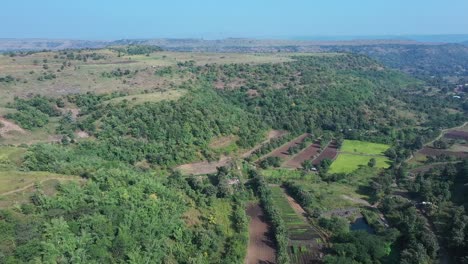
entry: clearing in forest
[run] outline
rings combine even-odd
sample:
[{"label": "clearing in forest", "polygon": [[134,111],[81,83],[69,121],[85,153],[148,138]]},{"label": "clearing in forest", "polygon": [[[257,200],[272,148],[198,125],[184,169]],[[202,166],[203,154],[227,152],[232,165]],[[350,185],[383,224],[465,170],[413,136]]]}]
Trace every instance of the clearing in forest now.
[{"label": "clearing in forest", "polygon": [[176,100],[183,96],[183,95],[187,93],[187,90],[170,90],[166,91],[160,91],[151,93],[147,93],[131,95],[120,97],[115,98],[104,102],[104,104],[116,104],[124,101],[128,101],[131,105],[141,104],[147,102],[158,102],[166,100]]},{"label": "clearing in forest", "polygon": [[222,167],[226,165],[231,161],[231,157],[224,157],[226,156],[222,157],[217,161],[204,161],[186,164],[176,167],[176,169],[178,169],[184,174],[200,175],[207,174],[216,173],[218,167]]},{"label": "clearing in forest", "polygon": [[83,179],[78,177],[50,173],[48,172],[31,172],[9,171],[0,171],[0,208],[10,207],[16,204],[18,204],[30,202],[30,198],[33,193],[38,190],[42,190],[43,193],[47,195],[53,195],[56,191],[56,186],[60,183],[73,181],[82,183]]}]

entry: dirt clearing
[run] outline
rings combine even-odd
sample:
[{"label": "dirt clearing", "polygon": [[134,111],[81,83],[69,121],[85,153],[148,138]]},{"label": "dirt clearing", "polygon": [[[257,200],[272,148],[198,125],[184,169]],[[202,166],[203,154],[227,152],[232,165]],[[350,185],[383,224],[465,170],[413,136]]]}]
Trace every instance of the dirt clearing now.
[{"label": "dirt clearing", "polygon": [[176,169],[178,169],[184,174],[200,175],[207,174],[216,173],[218,167],[222,167],[228,164],[231,160],[231,158],[227,157],[222,157],[220,160],[212,162],[206,161],[199,162],[186,164],[176,167]]},{"label": "dirt clearing", "polygon": [[0,136],[3,137],[8,137],[8,135],[12,132],[16,132],[21,134],[25,134],[26,133],[21,127],[10,121],[2,117],[0,117],[0,123],[2,124],[0,127]]},{"label": "dirt clearing", "polygon": [[276,250],[273,241],[271,237],[270,226],[266,221],[266,217],[264,215],[263,210],[258,203],[253,203],[248,205],[246,212],[250,218],[249,229],[249,242],[247,254],[245,261],[246,264],[254,264],[261,263],[265,264],[270,263],[276,263]]}]

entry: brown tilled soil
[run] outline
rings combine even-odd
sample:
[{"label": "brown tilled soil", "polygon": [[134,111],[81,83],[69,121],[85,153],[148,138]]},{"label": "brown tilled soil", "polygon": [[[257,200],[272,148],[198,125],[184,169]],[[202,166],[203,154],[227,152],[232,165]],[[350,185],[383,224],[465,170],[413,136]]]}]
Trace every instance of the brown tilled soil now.
[{"label": "brown tilled soil", "polygon": [[418,152],[427,156],[438,156],[444,154],[448,156],[451,156],[459,158],[466,158],[468,157],[468,153],[466,152],[456,152],[439,149],[437,149],[429,147],[425,147]]},{"label": "brown tilled soil", "polygon": [[253,203],[248,205],[247,210],[247,214],[250,218],[249,231],[249,242],[247,254],[245,261],[246,264],[256,264],[260,263],[265,264],[272,263],[276,263],[276,251],[274,243],[272,239],[272,235],[269,224],[267,223],[262,209],[258,203]]},{"label": "brown tilled soil", "polygon": [[291,146],[298,144],[299,144],[310,134],[306,133],[305,133],[278,148],[274,150],[265,156],[266,157],[277,157],[284,158],[289,157],[288,150]]},{"label": "brown tilled soil", "polygon": [[317,158],[313,160],[313,164],[316,165],[320,164],[320,162],[326,158],[333,160],[337,155],[338,152],[337,147],[335,142],[333,142],[329,144],[325,150],[323,150]]},{"label": "brown tilled soil", "polygon": [[446,138],[457,139],[461,139],[468,140],[468,132],[455,130],[453,130],[444,134],[445,139]]},{"label": "brown tilled soil", "polygon": [[287,161],[283,164],[284,167],[291,168],[300,168],[303,162],[306,160],[314,159],[317,154],[318,156],[318,150],[320,149],[320,145],[318,141],[311,145],[306,148],[297,154],[291,159]]},{"label": "brown tilled soil", "polygon": [[423,173],[427,172],[433,168],[436,168],[445,166],[448,163],[438,163],[434,164],[430,164],[418,167],[410,170],[410,172],[414,174]]}]

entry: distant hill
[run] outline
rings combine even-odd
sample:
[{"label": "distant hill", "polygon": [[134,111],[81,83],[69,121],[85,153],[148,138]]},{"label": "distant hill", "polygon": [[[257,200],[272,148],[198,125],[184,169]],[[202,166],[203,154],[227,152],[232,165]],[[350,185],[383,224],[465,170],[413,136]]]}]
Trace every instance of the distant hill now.
[{"label": "distant hill", "polygon": [[[415,76],[453,75],[464,76],[468,75],[468,41],[456,44],[452,43],[418,42],[414,40],[396,39],[360,39],[340,41],[330,40],[278,40],[235,38],[230,38],[219,40],[187,39],[128,39],[109,41],[65,40],[31,39],[0,39],[0,51],[56,50],[90,48],[96,49],[113,46],[132,45],[148,45],[161,47],[163,50],[172,51],[196,52],[255,53],[298,52],[343,52],[363,54],[371,57],[390,67],[402,70]],[[418,36],[422,40],[461,40],[464,35],[456,35],[457,38],[448,36],[433,36],[433,38]]]},{"label": "distant hill", "polygon": [[275,40],[262,40],[238,38],[229,38],[220,40],[186,39],[129,39],[110,41],[67,40],[53,39],[0,39],[0,51],[14,51],[37,50],[57,50],[87,48],[102,48],[107,46],[137,44],[142,45],[154,45],[159,46],[167,50],[184,51],[233,52],[268,52],[287,51],[291,52],[300,51],[306,52],[319,51],[319,47],[325,45],[338,45],[342,46],[367,45],[398,44],[418,44],[418,42],[407,40],[358,40],[336,41]]},{"label": "distant hill", "polygon": [[69,49],[92,48],[102,48],[106,46],[111,42],[107,41],[90,41],[86,40],[46,39],[0,39],[0,51],[25,51],[34,50],[32,51],[41,50],[58,50]]},{"label": "distant hill", "polygon": [[441,44],[439,45],[372,45],[350,46],[321,46],[322,50],[336,52],[346,52],[362,54],[369,56],[377,60],[390,67],[402,70],[413,75],[422,76],[447,75],[468,75],[468,47],[460,44]]}]

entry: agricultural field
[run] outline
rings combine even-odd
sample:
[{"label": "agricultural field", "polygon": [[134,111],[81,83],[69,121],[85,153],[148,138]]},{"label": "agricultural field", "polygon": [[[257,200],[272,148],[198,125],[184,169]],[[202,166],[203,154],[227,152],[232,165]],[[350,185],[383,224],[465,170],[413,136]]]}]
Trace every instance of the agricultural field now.
[{"label": "agricultural field", "polygon": [[374,155],[382,155],[389,147],[389,145],[376,143],[367,142],[356,140],[344,140],[344,141],[340,149],[340,152],[345,152],[357,154]]},{"label": "agricultural field", "polygon": [[383,154],[389,147],[388,145],[368,142],[353,140],[345,140],[343,143],[338,156],[334,161],[330,167],[329,173],[350,173],[356,170],[362,166],[368,166],[369,161],[373,158],[376,160],[375,168],[387,168],[390,166],[388,157],[383,156]]},{"label": "agricultural field", "polygon": [[75,176],[61,175],[48,172],[23,172],[11,170],[9,171],[0,171],[0,208],[10,207],[22,203],[29,203],[31,195],[36,191],[40,191],[47,195],[52,195],[56,193],[56,187],[59,183],[74,182],[83,182],[82,178]]},{"label": "agricultural field", "polygon": [[2,169],[16,167],[14,166],[19,166],[22,160],[22,157],[26,150],[25,148],[11,147],[5,146],[1,146],[0,149],[0,170]]},{"label": "agricultural field", "polygon": [[[424,166],[427,161],[431,159],[449,159],[447,161],[455,159],[461,159],[468,158],[468,124],[463,124],[465,125],[454,128],[444,130],[440,136],[435,140],[428,143],[421,149],[413,155],[409,162],[414,167],[413,171],[418,171],[416,168],[420,166]],[[445,142],[446,146],[445,148],[434,147],[437,141]],[[439,160],[439,162],[443,162],[445,160]]]},{"label": "agricultural field", "polygon": [[303,162],[307,160],[311,160],[315,158],[315,157],[319,155],[320,145],[320,144],[317,140],[310,145],[298,153],[290,159],[283,164],[284,167],[289,168],[300,168]]},{"label": "agricultural field", "polygon": [[274,150],[270,153],[265,156],[266,157],[278,157],[284,159],[285,159],[291,156],[288,152],[288,149],[293,146],[300,144],[301,142],[305,140],[305,138],[309,136],[309,134],[307,133],[305,133],[290,141],[278,148]]},{"label": "agricultural field", "polygon": [[321,161],[325,159],[329,159],[331,160],[335,159],[336,155],[338,154],[338,150],[335,142],[331,142],[320,154],[317,158],[312,161],[313,164],[316,165],[320,164]]},{"label": "agricultural field", "polygon": [[306,213],[301,206],[280,187],[278,186],[271,186],[272,197],[278,209],[288,231],[289,241],[289,246],[288,251],[290,258],[295,261],[292,263],[308,263],[312,260],[320,258],[320,251],[324,245],[324,243],[317,230],[309,224],[306,217]]},{"label": "agricultural field", "polygon": [[288,201],[282,188],[278,186],[272,186],[271,189],[273,198],[278,208],[279,208],[282,219],[284,220],[290,236],[290,239],[297,240],[306,240],[314,238],[309,235],[314,232],[310,225],[305,222],[305,218],[303,216],[299,216]]},{"label": "agricultural field", "polygon": [[340,153],[334,161],[330,167],[329,173],[350,173],[356,170],[361,166],[368,166],[370,159],[375,158],[376,162],[375,168],[387,168],[390,166],[388,158],[383,156],[371,156],[357,155],[345,153]]},{"label": "agricultural field", "polygon": [[444,134],[445,139],[446,138],[453,139],[461,139],[467,141],[468,141],[468,132],[466,131],[453,130]]}]

